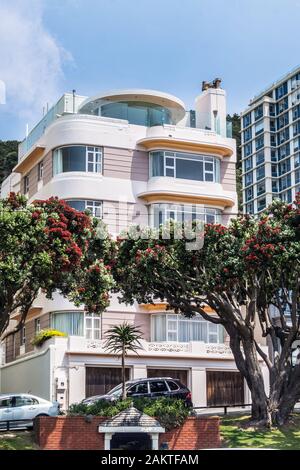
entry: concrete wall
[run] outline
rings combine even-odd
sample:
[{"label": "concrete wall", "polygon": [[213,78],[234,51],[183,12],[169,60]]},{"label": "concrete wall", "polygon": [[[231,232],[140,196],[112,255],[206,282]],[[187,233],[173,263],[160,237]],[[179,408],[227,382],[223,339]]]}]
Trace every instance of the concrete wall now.
[{"label": "concrete wall", "polygon": [[1,393],[31,393],[46,399],[51,400],[51,386],[52,376],[50,364],[51,349],[48,349],[38,354],[23,358],[18,360],[13,363],[2,366],[0,370],[1,378]]}]

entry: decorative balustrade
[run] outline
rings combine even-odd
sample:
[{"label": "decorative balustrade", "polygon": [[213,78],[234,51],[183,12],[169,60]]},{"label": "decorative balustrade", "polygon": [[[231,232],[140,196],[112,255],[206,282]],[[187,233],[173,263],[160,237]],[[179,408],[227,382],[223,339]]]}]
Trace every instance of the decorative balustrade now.
[{"label": "decorative balustrade", "polygon": [[182,353],[189,352],[190,350],[190,344],[188,343],[158,342],[151,342],[147,343],[147,348],[148,352],[166,352],[171,353],[173,352],[178,353]]}]

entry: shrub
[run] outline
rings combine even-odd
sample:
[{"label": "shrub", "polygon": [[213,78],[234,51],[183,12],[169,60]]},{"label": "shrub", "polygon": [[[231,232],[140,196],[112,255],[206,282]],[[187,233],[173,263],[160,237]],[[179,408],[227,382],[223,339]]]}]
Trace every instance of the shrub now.
[{"label": "shrub", "polygon": [[161,425],[167,430],[169,430],[181,426],[184,422],[189,414],[189,410],[186,406],[183,400],[160,397],[156,399],[145,398],[127,399],[123,401],[119,400],[113,403],[102,400],[92,404],[85,404],[81,403],[71,405],[68,411],[68,415],[89,415],[113,417],[120,412],[129,408],[133,402],[134,407],[148,415],[157,418]]},{"label": "shrub", "polygon": [[46,330],[42,330],[38,333],[37,333],[32,341],[32,344],[38,347],[39,347],[46,341],[52,337],[58,336],[59,337],[64,337],[68,336],[64,333],[60,331],[52,329],[44,329]]}]

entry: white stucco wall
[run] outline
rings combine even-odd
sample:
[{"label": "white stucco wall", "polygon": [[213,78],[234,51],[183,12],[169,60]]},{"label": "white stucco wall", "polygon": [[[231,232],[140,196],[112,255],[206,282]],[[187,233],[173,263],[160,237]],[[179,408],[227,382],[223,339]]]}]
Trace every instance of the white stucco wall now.
[{"label": "white stucco wall", "polygon": [[29,356],[13,362],[13,363],[0,367],[1,382],[1,393],[31,393],[45,399],[51,400],[51,373],[50,362],[51,350],[48,349],[37,354]]}]

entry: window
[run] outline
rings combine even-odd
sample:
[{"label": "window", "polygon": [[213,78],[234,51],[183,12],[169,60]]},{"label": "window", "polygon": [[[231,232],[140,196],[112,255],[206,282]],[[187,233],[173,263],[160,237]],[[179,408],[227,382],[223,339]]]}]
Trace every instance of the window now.
[{"label": "window", "polygon": [[300,181],[300,169],[297,169],[295,172],[295,184],[299,183]]},{"label": "window", "polygon": [[289,174],[279,179],[279,191],[282,191],[286,189],[291,186],[291,175]]},{"label": "window", "polygon": [[58,312],[52,313],[50,318],[51,328],[58,330],[68,335],[83,336],[84,322],[84,314],[81,312],[73,312],[67,311],[69,312]]},{"label": "window", "polygon": [[247,188],[245,192],[245,194],[246,202],[247,202],[252,199],[253,199],[254,196],[253,191],[253,186],[252,186],[248,188]]},{"label": "window", "polygon": [[274,163],[271,167],[271,171],[272,177],[277,177],[278,175],[277,165],[274,165]]},{"label": "window", "polygon": [[292,111],[293,120],[295,120],[299,118],[300,116],[300,106],[298,105],[294,107]]},{"label": "window", "polygon": [[248,127],[251,123],[251,112],[249,113],[244,116],[243,117],[243,126],[244,128]]},{"label": "window", "polygon": [[300,154],[299,152],[295,154],[294,159],[294,166],[295,168],[299,166],[300,164]]},{"label": "window", "polygon": [[218,158],[201,155],[175,152],[161,151],[150,153],[150,176],[154,177],[163,176],[181,179],[186,179],[199,181],[216,182],[220,182],[220,161]]},{"label": "window", "polygon": [[277,100],[283,97],[288,91],[287,82],[282,83],[280,86],[276,88],[275,92],[276,100]]},{"label": "window", "polygon": [[265,177],[265,166],[260,166],[262,167],[257,168],[256,173],[256,180],[258,181]]},{"label": "window", "polygon": [[254,214],[254,203],[252,202],[247,204],[246,203],[245,209],[245,213],[248,214]]},{"label": "window", "polygon": [[136,384],[129,388],[128,388],[127,392],[127,396],[137,395],[142,394],[148,394],[148,382],[143,382]]},{"label": "window", "polygon": [[263,135],[261,136],[257,138],[256,138],[255,142],[255,146],[256,150],[258,150],[264,146],[264,137]]},{"label": "window", "polygon": [[265,181],[258,183],[257,188],[257,196],[259,196],[265,193]]},{"label": "window", "polygon": [[166,124],[173,124],[172,113],[169,109],[156,104],[133,101],[126,102],[113,102],[104,104],[96,110],[97,115],[118,119],[123,119],[128,120],[129,123],[137,125],[148,126],[148,127]]},{"label": "window", "polygon": [[26,327],[24,326],[20,331],[20,345],[25,345],[26,343]]},{"label": "window", "polygon": [[99,147],[88,147],[78,145],[74,146],[62,147],[54,150],[53,155],[53,175],[55,175],[64,172],[72,172],[76,171],[85,172],[102,173],[102,149]]},{"label": "window", "polygon": [[298,121],[294,124],[293,125],[293,135],[294,137],[298,135],[300,132],[300,121]]},{"label": "window", "polygon": [[97,340],[101,339],[101,314],[93,313],[86,313],[85,316],[85,337],[88,339],[93,339]]},{"label": "window", "polygon": [[82,212],[87,211],[89,211],[93,217],[100,218],[102,218],[102,202],[100,201],[84,200],[66,200],[67,204],[71,207],[77,210]]},{"label": "window", "polygon": [[256,164],[257,166],[263,163],[264,163],[264,151],[259,151],[256,155]]},{"label": "window", "polygon": [[252,142],[248,142],[250,143],[245,144],[244,149],[244,153],[245,157],[249,156],[252,152]]},{"label": "window", "polygon": [[252,137],[252,129],[251,127],[247,129],[243,132],[244,139],[242,140],[245,142],[249,141]]},{"label": "window", "polygon": [[263,115],[263,104],[259,105],[256,109],[255,107],[254,113],[255,121],[256,121],[262,117]]},{"label": "window", "polygon": [[257,135],[263,132],[264,130],[264,121],[263,120],[259,121],[259,122],[255,124],[255,134]]},{"label": "window", "polygon": [[278,172],[279,176],[280,176],[290,171],[291,169],[291,162],[289,157],[288,159],[284,160],[284,161],[279,163],[278,166]]},{"label": "window", "polygon": [[217,209],[206,208],[200,205],[180,204],[167,204],[162,203],[158,204],[152,204],[150,214],[151,220],[150,225],[158,228],[159,226],[163,224],[168,220],[174,220],[181,223],[197,220],[206,223],[221,223],[221,211]]},{"label": "window", "polygon": [[277,162],[277,156],[276,151],[275,149],[271,149],[271,161],[273,162]]},{"label": "window", "polygon": [[150,392],[152,393],[156,393],[167,392],[168,390],[166,383],[164,380],[158,381],[159,380],[155,381],[150,381]]},{"label": "window", "polygon": [[292,202],[292,191],[289,189],[290,190],[286,191],[279,195],[280,198],[283,202],[290,203]]},{"label": "window", "polygon": [[278,102],[276,106],[277,110],[277,114],[279,114],[284,111],[288,109],[288,97],[285,97],[284,99]]},{"label": "window", "polygon": [[275,105],[273,104],[269,104],[269,115],[271,116],[275,116],[275,110],[276,112],[275,108]]},{"label": "window", "polygon": [[286,141],[287,140],[289,140],[289,129],[288,127],[278,133],[278,145],[279,145]]},{"label": "window", "polygon": [[265,197],[260,199],[257,202],[257,210],[260,211],[266,208],[266,199]]},{"label": "window", "polygon": [[272,180],[272,192],[273,192],[277,193],[278,191],[278,187],[277,180]]},{"label": "window", "polygon": [[38,400],[34,398],[25,396],[16,396],[12,398],[13,407],[19,407],[35,405],[39,404]]},{"label": "window", "polygon": [[278,160],[282,160],[281,159],[286,157],[286,156],[290,155],[290,144],[288,143],[278,148]]},{"label": "window", "polygon": [[12,397],[7,397],[9,398],[4,398],[0,400],[0,408],[11,408],[13,406],[12,401]]},{"label": "window", "polygon": [[277,128],[278,130],[287,125],[288,125],[289,121],[289,115],[288,113],[284,113],[284,114],[277,118]]},{"label": "window", "polygon": [[24,177],[23,182],[23,186],[24,194],[27,194],[29,191],[29,176],[27,175],[25,176]]},{"label": "window", "polygon": [[35,319],[35,334],[38,334],[40,332],[41,328],[40,318],[36,318],[38,319]]},{"label": "window", "polygon": [[175,314],[166,314],[162,315],[152,315],[152,335],[153,341],[161,342],[166,341],[184,342],[197,341],[220,343],[224,343],[224,330],[222,326],[217,324],[216,325],[203,319],[198,315],[191,318],[187,318],[181,315]]},{"label": "window", "polygon": [[291,83],[291,89],[293,90],[298,87],[300,86],[300,73],[297,73],[293,78],[292,76]]},{"label": "window", "polygon": [[98,147],[87,147],[87,172],[102,173],[102,153]]},{"label": "window", "polygon": [[250,158],[245,159],[244,164],[244,170],[245,172],[251,169],[252,169],[252,157],[248,157]]},{"label": "window", "polygon": [[274,119],[270,119],[270,122],[269,127],[270,125],[270,130],[271,132],[275,132],[276,130],[276,126],[275,121]]},{"label": "window", "polygon": [[168,386],[169,387],[171,391],[175,391],[179,389],[179,385],[175,382],[170,380],[165,381],[167,382]]},{"label": "window", "polygon": [[38,168],[38,181],[42,180],[43,178],[43,161],[41,161],[40,163],[39,161]]},{"label": "window", "polygon": [[272,147],[276,147],[277,146],[276,135],[277,134],[271,134],[270,137],[270,144]]},{"label": "window", "polygon": [[245,186],[249,186],[249,185],[253,184],[253,172],[248,172],[250,173],[247,173],[244,177]]}]

